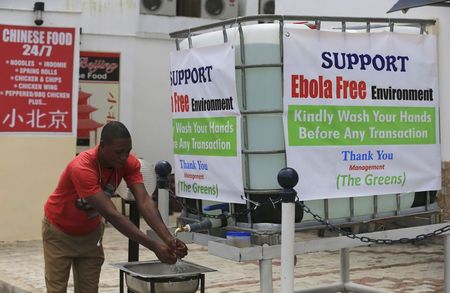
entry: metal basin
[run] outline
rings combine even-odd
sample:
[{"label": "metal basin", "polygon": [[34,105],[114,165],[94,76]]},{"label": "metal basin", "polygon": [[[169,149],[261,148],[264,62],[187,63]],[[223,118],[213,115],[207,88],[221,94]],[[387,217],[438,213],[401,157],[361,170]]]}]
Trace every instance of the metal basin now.
[{"label": "metal basin", "polygon": [[180,260],[174,265],[165,264],[158,261],[134,262],[112,264],[125,273],[125,278],[128,289],[137,293],[195,293],[198,288],[200,279],[204,273],[215,271],[215,270],[185,261]]}]

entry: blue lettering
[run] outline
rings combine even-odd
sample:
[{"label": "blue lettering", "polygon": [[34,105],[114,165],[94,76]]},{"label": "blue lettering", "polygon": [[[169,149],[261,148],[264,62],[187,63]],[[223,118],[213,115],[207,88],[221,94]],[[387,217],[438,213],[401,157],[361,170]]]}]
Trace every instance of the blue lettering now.
[{"label": "blue lettering", "polygon": [[198,169],[194,160],[190,161],[186,161],[182,159],[180,161],[179,159],[180,167],[181,169],[185,169],[196,170]]},{"label": "blue lettering", "polygon": [[369,150],[365,153],[360,153],[349,150],[345,150],[341,152],[343,156],[343,158],[342,156],[343,161],[370,161],[374,159],[373,156],[373,154],[371,150]]},{"label": "blue lettering", "polygon": [[371,59],[370,55],[366,54],[360,54],[359,56],[361,60],[361,70],[366,70],[366,66],[370,65],[371,61]]},{"label": "blue lettering", "polygon": [[386,153],[382,150],[377,150],[377,154],[378,160],[393,160],[394,158],[394,153]]},{"label": "blue lettering", "polygon": [[192,84],[212,82],[211,73],[213,66],[211,65],[209,66],[204,66],[185,69],[177,70],[170,71],[170,85],[173,86],[192,83]]},{"label": "blue lettering", "polygon": [[[383,57],[382,56],[377,54],[377,55],[374,56],[373,61],[372,63],[374,68],[378,71],[379,71],[383,70],[385,66],[385,62]],[[377,60],[379,60],[380,65],[377,64]]]},{"label": "blue lettering", "polygon": [[342,65],[339,65],[338,58],[339,53],[334,52],[333,54],[334,56],[335,63],[335,67],[338,69],[344,69],[346,65],[345,58],[345,53],[340,53],[340,54],[342,57]]},{"label": "blue lettering", "polygon": [[357,65],[359,61],[358,55],[353,53],[354,54],[348,54],[348,69],[353,69],[353,65]]},{"label": "blue lettering", "polygon": [[[330,60],[331,53],[329,52],[323,52],[322,54],[322,58],[325,62],[322,63],[322,68],[328,69],[332,67],[333,63],[331,59]],[[327,62],[327,64],[324,63]]]},{"label": "blue lettering", "polygon": [[369,54],[362,54],[338,52],[331,52],[325,51],[321,53],[322,61],[321,67],[326,69],[337,68],[335,69],[362,70],[372,69],[377,71],[402,72],[406,72],[406,64],[409,60],[409,56],[400,56],[388,55],[384,56],[380,54],[371,55]]}]

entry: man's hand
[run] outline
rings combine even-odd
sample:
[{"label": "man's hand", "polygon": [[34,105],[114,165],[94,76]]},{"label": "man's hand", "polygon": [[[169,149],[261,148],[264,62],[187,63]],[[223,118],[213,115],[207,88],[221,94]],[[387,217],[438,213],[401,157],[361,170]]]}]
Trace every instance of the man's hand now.
[{"label": "man's hand", "polygon": [[140,211],[148,225],[150,226],[163,241],[178,258],[184,258],[187,254],[187,246],[183,242],[179,240],[174,238],[167,228],[161,217],[156,204],[148,194],[143,183],[139,184],[133,184],[130,188],[138,204]]},{"label": "man's hand", "polygon": [[173,238],[173,241],[171,241],[170,246],[171,249],[176,255],[179,259],[183,258],[187,255],[188,251],[186,244],[180,240],[176,238]]},{"label": "man's hand", "polygon": [[161,262],[169,264],[173,264],[176,263],[177,259],[177,256],[173,250],[173,249],[164,244],[160,242],[159,242],[157,246],[155,247],[154,252],[158,258]]}]

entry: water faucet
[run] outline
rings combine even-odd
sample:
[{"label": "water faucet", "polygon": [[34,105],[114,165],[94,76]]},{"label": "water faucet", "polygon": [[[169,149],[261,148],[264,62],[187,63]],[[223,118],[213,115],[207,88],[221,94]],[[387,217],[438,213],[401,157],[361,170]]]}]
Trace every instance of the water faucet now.
[{"label": "water faucet", "polygon": [[177,234],[181,232],[190,232],[191,230],[189,225],[184,225],[186,226],[181,226],[175,229],[174,234],[176,238],[177,236]]},{"label": "water faucet", "polygon": [[176,228],[174,233],[176,237],[179,232],[194,232],[207,230],[212,228],[225,227],[227,224],[227,219],[222,213],[222,216],[217,218],[205,219],[199,222],[192,223]]}]

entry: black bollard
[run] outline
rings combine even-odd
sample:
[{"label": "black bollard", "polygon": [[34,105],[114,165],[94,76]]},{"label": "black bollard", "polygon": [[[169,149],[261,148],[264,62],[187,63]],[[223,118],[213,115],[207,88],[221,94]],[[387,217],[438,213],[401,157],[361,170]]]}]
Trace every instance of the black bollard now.
[{"label": "black bollard", "polygon": [[280,194],[282,198],[282,202],[287,203],[291,203],[295,202],[296,197],[298,193],[292,188],[298,183],[299,179],[298,174],[295,170],[295,169],[288,167],[284,167],[286,168],[281,169],[278,174],[277,177],[278,182],[283,188],[283,189],[280,193]]},{"label": "black bollard", "polygon": [[160,162],[159,160],[155,166],[155,171],[157,175],[157,188],[160,189],[165,189],[169,188],[169,175],[171,174],[172,168],[169,162],[165,161],[166,160],[161,160]]},{"label": "black bollard", "polygon": [[[169,162],[162,160],[155,165],[155,172],[157,176],[157,189],[164,189],[169,191],[170,185],[170,176],[172,168]],[[167,226],[169,222],[169,206],[170,200],[166,193],[158,192],[158,208],[162,218]]]}]

